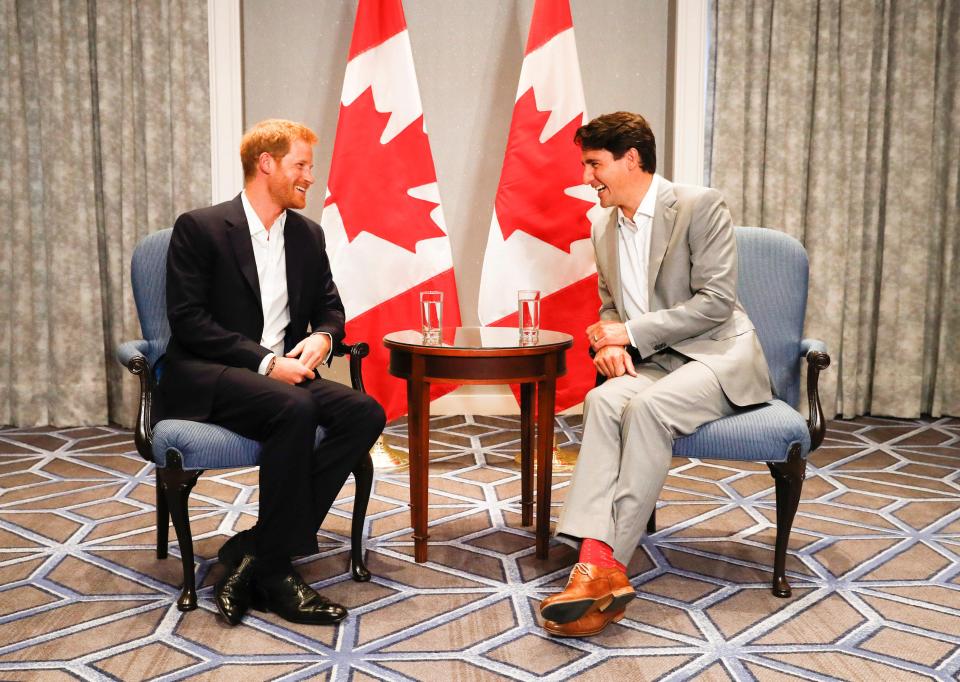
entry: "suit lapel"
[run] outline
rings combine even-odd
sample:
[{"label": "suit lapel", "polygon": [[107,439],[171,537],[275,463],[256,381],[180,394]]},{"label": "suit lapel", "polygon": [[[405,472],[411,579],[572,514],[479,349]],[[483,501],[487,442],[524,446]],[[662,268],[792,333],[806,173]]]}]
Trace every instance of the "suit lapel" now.
[{"label": "suit lapel", "polygon": [[227,224],[227,236],[237,260],[240,270],[255,296],[258,305],[262,305],[260,288],[255,259],[253,252],[249,227],[243,208],[241,199],[239,195],[231,202],[226,220]]},{"label": "suit lapel", "polygon": [[287,286],[288,294],[288,305],[291,317],[293,319],[300,303],[300,294],[304,277],[305,254],[308,246],[306,229],[298,214],[288,210],[284,230],[284,244]]},{"label": "suit lapel", "polygon": [[660,177],[657,199],[652,224],[650,250],[648,265],[648,302],[652,303],[655,283],[674,227],[677,214],[676,206],[677,202],[672,183]]},{"label": "suit lapel", "polygon": [[622,315],[623,307],[619,251],[618,213],[615,209],[610,212],[601,241],[607,266],[603,270],[603,274],[607,287],[614,300],[614,304],[618,312]]}]

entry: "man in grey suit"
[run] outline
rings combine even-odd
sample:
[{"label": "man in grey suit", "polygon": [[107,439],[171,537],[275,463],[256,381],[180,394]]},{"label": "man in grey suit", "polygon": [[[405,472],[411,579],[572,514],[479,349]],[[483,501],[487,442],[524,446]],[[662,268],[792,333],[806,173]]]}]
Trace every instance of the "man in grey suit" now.
[{"label": "man in grey suit", "polygon": [[771,399],[771,387],[767,365],[751,321],[737,299],[737,251],[731,217],[719,192],[712,189],[674,184],[656,174],[655,138],[643,116],[619,111],[599,117],[577,130],[575,141],[582,149],[583,182],[595,188],[605,213],[591,229],[599,278],[600,320],[586,329],[597,370],[608,379],[585,397],[582,447],[556,532],[582,540],[580,556],[563,591],[542,601],[541,612],[551,635],[575,637],[593,635],[623,616],[625,607],[635,595],[625,571],[668,474],[674,438],[744,406]]}]

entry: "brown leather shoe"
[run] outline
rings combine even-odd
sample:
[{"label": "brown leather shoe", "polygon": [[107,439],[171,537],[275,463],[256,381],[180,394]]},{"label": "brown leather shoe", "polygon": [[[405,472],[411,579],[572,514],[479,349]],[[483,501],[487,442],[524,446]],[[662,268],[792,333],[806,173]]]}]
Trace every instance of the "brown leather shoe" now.
[{"label": "brown leather shoe", "polygon": [[541,602],[540,611],[544,619],[558,624],[571,623],[593,610],[604,611],[622,611],[636,595],[625,573],[616,568],[602,568],[592,564],[576,563],[572,570],[565,589],[561,592],[545,599]]},{"label": "brown leather shoe", "polygon": [[596,610],[591,611],[571,623],[559,623],[549,620],[544,623],[544,627],[551,635],[559,637],[586,637],[598,634],[609,624],[620,620],[624,617],[625,609],[618,610],[610,608],[604,611]]}]

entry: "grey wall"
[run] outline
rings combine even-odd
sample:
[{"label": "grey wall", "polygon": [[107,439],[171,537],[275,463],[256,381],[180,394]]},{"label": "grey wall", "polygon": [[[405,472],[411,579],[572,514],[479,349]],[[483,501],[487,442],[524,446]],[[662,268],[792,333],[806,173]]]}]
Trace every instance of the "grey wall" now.
[{"label": "grey wall", "polygon": [[[453,255],[464,324],[475,324],[481,267],[533,4],[533,0],[405,0],[404,7]],[[265,118],[280,117],[303,121],[321,136],[315,152],[315,183],[305,213],[319,220],[333,146],[341,87],[356,9],[353,0],[243,0],[242,9],[245,126]],[[660,144],[659,163],[663,167],[667,84],[668,0],[572,0],[571,5],[589,116],[622,109],[636,111],[648,117]]]}]

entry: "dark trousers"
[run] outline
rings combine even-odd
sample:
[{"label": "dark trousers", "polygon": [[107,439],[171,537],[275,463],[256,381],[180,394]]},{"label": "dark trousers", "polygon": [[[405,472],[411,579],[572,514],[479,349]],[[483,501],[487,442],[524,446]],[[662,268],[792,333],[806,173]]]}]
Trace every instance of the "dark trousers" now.
[{"label": "dark trousers", "polygon": [[[259,518],[255,528],[256,555],[263,557],[288,557],[315,554],[318,550],[317,531],[349,474],[380,435],[386,422],[383,407],[370,396],[338,383],[319,378],[292,386],[245,369],[227,368],[218,381],[209,421],[261,442]],[[327,433],[318,448],[314,448],[318,425]]]}]

